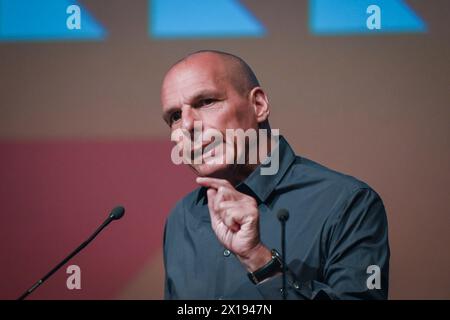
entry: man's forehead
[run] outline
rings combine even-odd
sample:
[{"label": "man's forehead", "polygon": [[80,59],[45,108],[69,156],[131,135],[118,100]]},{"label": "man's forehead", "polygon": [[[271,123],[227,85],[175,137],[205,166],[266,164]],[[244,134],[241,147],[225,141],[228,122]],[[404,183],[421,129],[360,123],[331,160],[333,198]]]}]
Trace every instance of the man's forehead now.
[{"label": "man's forehead", "polygon": [[188,65],[176,65],[169,71],[164,80],[162,87],[162,98],[167,99],[174,95],[179,95],[188,96],[195,95],[197,92],[209,90],[220,90],[225,88],[227,76],[226,72],[220,68],[216,66],[193,64]]}]

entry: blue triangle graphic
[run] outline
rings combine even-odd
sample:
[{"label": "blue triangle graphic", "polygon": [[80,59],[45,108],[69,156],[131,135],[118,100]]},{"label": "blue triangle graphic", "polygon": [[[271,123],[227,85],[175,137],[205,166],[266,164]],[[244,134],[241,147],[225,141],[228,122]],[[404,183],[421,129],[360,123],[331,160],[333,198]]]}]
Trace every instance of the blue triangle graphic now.
[{"label": "blue triangle graphic", "polygon": [[261,37],[265,35],[266,31],[263,25],[244,7],[236,0],[149,0],[149,15],[150,19],[149,28],[149,34],[155,38],[210,38],[233,37]]},{"label": "blue triangle graphic", "polygon": [[[26,41],[67,40],[101,40],[105,38],[106,32],[104,28],[92,17],[88,11],[75,0],[0,0],[0,41]],[[71,30],[66,27],[66,20],[71,15],[66,13],[66,8],[71,5],[78,5],[81,10],[81,29],[77,29]]]},{"label": "blue triangle graphic", "polygon": [[[329,0],[310,0],[309,5],[309,26],[311,33],[319,35],[335,35],[358,34],[381,33],[419,33],[426,32],[427,27],[424,21],[406,4],[401,0],[347,0],[343,1]],[[366,21],[369,16],[365,10],[371,5],[376,5],[380,7],[381,11],[381,29],[377,30],[371,30],[367,28]]]}]

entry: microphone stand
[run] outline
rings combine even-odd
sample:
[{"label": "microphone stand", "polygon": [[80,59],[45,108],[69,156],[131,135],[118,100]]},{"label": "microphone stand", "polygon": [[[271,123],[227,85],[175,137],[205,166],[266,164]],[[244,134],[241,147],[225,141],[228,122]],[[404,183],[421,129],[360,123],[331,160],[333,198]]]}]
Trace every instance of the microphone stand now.
[{"label": "microphone stand", "polygon": [[108,217],[96,231],[85,241],[57,265],[43,277],[34,284],[20,296],[17,300],[23,300],[35,290],[50,277],[65,264],[78,253],[83,249],[103,230],[111,221],[119,219],[123,216],[124,212],[124,207],[115,207],[112,211]]},{"label": "microphone stand", "polygon": [[282,254],[281,252],[282,268],[282,299],[285,300],[287,299],[286,282],[286,276],[287,270],[286,261],[285,256],[286,258],[286,222],[289,218],[289,212],[285,209],[280,209],[278,212],[277,216],[281,224],[281,248]]}]

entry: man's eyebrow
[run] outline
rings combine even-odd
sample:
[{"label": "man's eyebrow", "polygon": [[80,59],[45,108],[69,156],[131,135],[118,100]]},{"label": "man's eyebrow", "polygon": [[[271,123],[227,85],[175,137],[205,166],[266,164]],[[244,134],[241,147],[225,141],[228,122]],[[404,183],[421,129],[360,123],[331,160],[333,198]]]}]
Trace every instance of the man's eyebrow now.
[{"label": "man's eyebrow", "polygon": [[[209,89],[204,89],[197,92],[191,96],[188,100],[189,104],[195,103],[202,99],[207,98],[211,98],[211,96],[216,96],[219,94],[217,90]],[[169,117],[172,112],[180,110],[180,106],[170,106],[164,110],[163,113],[163,119],[167,121],[169,121]]]}]

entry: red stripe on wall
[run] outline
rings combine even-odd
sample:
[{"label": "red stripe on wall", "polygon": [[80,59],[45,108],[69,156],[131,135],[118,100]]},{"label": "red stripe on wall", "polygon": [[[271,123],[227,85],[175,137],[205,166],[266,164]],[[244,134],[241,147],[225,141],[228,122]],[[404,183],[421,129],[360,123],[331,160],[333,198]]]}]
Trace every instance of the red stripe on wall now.
[{"label": "red stripe on wall", "polygon": [[[170,159],[171,143],[154,140],[132,142],[123,141],[101,142],[68,141],[50,142],[0,142],[0,149],[0,237],[1,299],[13,299],[17,297],[90,235],[105,218],[111,209],[118,204],[125,206],[127,212],[121,221],[114,222],[88,247],[69,263],[78,265],[81,269],[81,290],[69,290],[66,286],[67,275],[64,267],[30,297],[36,299],[114,299],[150,258],[160,251],[165,218],[177,200],[195,187],[193,176],[187,168],[173,165]],[[149,291],[153,283],[148,283]]]}]

